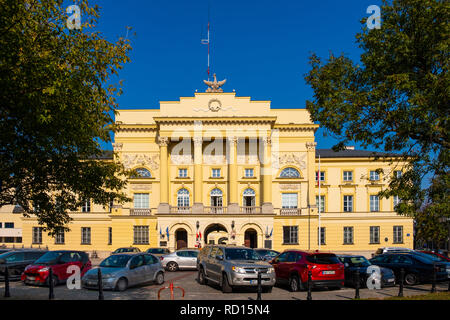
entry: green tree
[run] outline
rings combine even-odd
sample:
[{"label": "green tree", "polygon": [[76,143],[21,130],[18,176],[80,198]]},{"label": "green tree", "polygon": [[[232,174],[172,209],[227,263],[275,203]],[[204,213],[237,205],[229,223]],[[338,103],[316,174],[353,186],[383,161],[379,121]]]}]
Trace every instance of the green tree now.
[{"label": "green tree", "polygon": [[69,29],[67,25],[68,15],[62,1],[53,0],[39,1],[0,0],[0,206],[18,204],[24,209],[24,215],[36,214],[40,223],[53,236],[57,228],[66,228],[70,219],[68,211],[78,211],[85,199],[91,199],[94,203],[108,205],[113,198],[120,203],[129,200],[123,192],[128,173],[118,162],[101,160],[102,154],[100,142],[111,142],[111,133],[115,128],[112,117],[117,107],[116,97],[121,93],[121,83],[113,84],[111,77],[116,76],[125,63],[130,61],[128,55],[131,48],[129,40],[121,38],[114,44],[103,38],[101,33],[94,29],[99,16],[99,7],[89,5],[87,0],[75,1],[81,12],[82,29]]},{"label": "green tree", "polygon": [[332,148],[340,151],[348,142],[359,142],[365,149],[370,147],[400,154],[402,160],[408,163],[404,173],[399,179],[389,172],[389,188],[379,194],[385,197],[398,196],[403,202],[395,209],[398,213],[414,217],[422,208],[427,207],[424,211],[438,217],[450,217],[449,190],[449,102],[450,81],[449,76],[450,2],[434,0],[384,0],[381,9],[381,29],[367,29],[366,18],[362,19],[362,31],[356,35],[357,44],[362,51],[359,61],[355,63],[344,55],[330,55],[326,62],[314,54],[310,57],[311,69],[304,79],[314,89],[314,99],[306,103],[314,121],[318,121],[340,142]]}]

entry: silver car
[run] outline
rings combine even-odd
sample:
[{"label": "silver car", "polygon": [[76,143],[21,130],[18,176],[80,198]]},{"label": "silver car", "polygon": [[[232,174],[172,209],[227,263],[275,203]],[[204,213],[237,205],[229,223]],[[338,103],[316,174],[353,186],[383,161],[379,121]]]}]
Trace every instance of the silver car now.
[{"label": "silver car", "polygon": [[181,269],[197,269],[197,257],[199,253],[199,249],[182,249],[169,254],[160,257],[163,267],[167,270],[172,272]]},{"label": "silver car", "polygon": [[198,278],[199,283],[203,285],[212,282],[220,285],[224,293],[232,292],[234,287],[251,286],[257,286],[258,273],[261,273],[261,284],[264,292],[271,292],[276,280],[275,272],[273,266],[264,260],[257,254],[255,250],[245,247],[223,246],[212,245],[204,248],[198,260],[199,269]]},{"label": "silver car", "polygon": [[[164,283],[164,270],[159,259],[152,254],[140,253],[124,253],[120,254],[111,255],[100,263],[100,267],[102,274],[103,289],[123,291],[129,287],[152,282],[160,285]],[[98,289],[98,267],[89,271],[82,277],[82,287],[89,289]]]}]

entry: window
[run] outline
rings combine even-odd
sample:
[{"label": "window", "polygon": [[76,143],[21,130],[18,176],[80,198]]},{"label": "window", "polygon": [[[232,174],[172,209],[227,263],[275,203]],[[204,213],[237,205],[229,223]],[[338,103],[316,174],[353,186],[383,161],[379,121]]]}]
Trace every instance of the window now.
[{"label": "window", "polygon": [[380,227],[378,226],[371,226],[370,229],[370,244],[379,244],[380,242]]},{"label": "window", "polygon": [[35,244],[42,244],[42,232],[43,228],[41,227],[33,227],[32,230],[32,243]]},{"label": "window", "polygon": [[14,223],[12,222],[5,222],[4,227],[4,228],[8,228],[13,229],[14,227]]},{"label": "window", "polygon": [[253,189],[249,188],[245,190],[243,194],[243,206],[246,207],[254,207],[255,205],[255,192]]},{"label": "window", "polygon": [[211,204],[212,207],[222,207],[223,205],[223,194],[221,190],[217,188],[216,188],[212,190],[210,194]]},{"label": "window", "polygon": [[320,198],[320,209],[319,206],[319,196],[316,196],[316,205],[320,211],[321,212],[325,212],[325,195],[321,195]]},{"label": "window", "polygon": [[221,177],[221,169],[212,169],[212,177],[216,178]]},{"label": "window", "polygon": [[344,227],[344,244],[353,244],[353,227]]},{"label": "window", "polygon": [[403,243],[403,226],[394,226],[393,229],[393,243],[399,244]]},{"label": "window", "polygon": [[0,228],[2,228],[2,223],[0,221]]},{"label": "window", "polygon": [[82,233],[81,239],[81,243],[84,244],[91,244],[91,228],[89,227],[82,227],[81,230],[81,235]]},{"label": "window", "polygon": [[[322,182],[326,181],[325,180],[325,173],[324,171],[320,171],[320,180]],[[316,182],[318,181],[319,173],[317,170],[316,172],[315,180]]]},{"label": "window", "polygon": [[402,176],[402,171],[398,170],[394,171],[394,176],[398,179],[400,179]]},{"label": "window", "polygon": [[343,200],[343,211],[346,212],[352,212],[353,210],[353,196],[351,195],[344,195]]},{"label": "window", "polygon": [[[318,242],[319,244],[319,240],[320,238],[320,243],[321,245],[325,245],[326,243],[325,239],[326,229],[325,227],[321,227],[320,230],[320,235],[318,231]],[[319,232],[319,227],[318,230]]]},{"label": "window", "polygon": [[134,208],[139,209],[148,209],[149,207],[149,194],[147,193],[135,193],[134,196]]},{"label": "window", "polygon": [[186,178],[188,176],[187,173],[188,172],[186,168],[181,168],[183,169],[179,169],[178,172],[178,176],[181,178]]},{"label": "window", "polygon": [[132,175],[131,178],[151,178],[151,175],[150,171],[145,168],[137,168],[136,170],[135,168],[136,174],[137,175]]},{"label": "window", "polygon": [[379,210],[379,196],[377,195],[370,195],[370,211],[373,212],[378,212]]},{"label": "window", "polygon": [[64,244],[65,242],[65,233],[63,229],[61,228],[57,230],[55,240],[55,244]]},{"label": "window", "polygon": [[347,181],[353,181],[353,171],[344,171],[343,174],[343,181],[349,182]]},{"label": "window", "polygon": [[370,181],[378,181],[380,180],[379,173],[376,171],[370,171]]},{"label": "window", "polygon": [[283,244],[298,244],[298,226],[283,226]]},{"label": "window", "polygon": [[91,210],[91,206],[90,199],[87,200],[86,199],[82,206],[82,212],[90,212]]},{"label": "window", "polygon": [[112,243],[112,227],[109,227],[108,230],[108,244],[111,245]]},{"label": "window", "polygon": [[282,193],[282,208],[298,208],[298,194],[296,193]]},{"label": "window", "polygon": [[245,177],[248,178],[254,177],[254,169],[245,169]]},{"label": "window", "polygon": [[401,202],[400,198],[396,195],[394,196],[393,197],[393,204],[394,210],[396,206]]},{"label": "window", "polygon": [[280,174],[280,178],[300,178],[300,174],[299,171],[294,168],[290,167],[283,169]]},{"label": "window", "polygon": [[177,194],[177,206],[180,207],[189,207],[190,203],[189,196],[189,191],[186,189],[180,189]]},{"label": "window", "polygon": [[114,205],[114,201],[112,200],[110,200],[109,205],[109,211],[111,214]]},{"label": "window", "polygon": [[134,244],[149,244],[149,227],[147,226],[135,226],[133,227],[134,239]]},{"label": "window", "polygon": [[130,267],[137,268],[142,266],[146,264],[145,263],[144,256],[143,255],[139,255],[134,257],[133,257],[131,261],[130,262]]}]

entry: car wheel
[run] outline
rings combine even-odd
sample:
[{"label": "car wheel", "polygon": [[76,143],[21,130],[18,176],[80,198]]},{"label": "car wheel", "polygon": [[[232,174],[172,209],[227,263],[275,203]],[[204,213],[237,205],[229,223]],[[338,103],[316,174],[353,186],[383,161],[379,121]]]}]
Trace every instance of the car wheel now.
[{"label": "car wheel", "polygon": [[163,272],[159,272],[156,277],[155,282],[158,285],[162,285],[164,282],[164,276]]},{"label": "car wheel", "polygon": [[200,267],[198,275],[198,280],[201,285],[205,285],[207,284],[207,280],[205,276],[205,273],[203,267]]},{"label": "car wheel", "polygon": [[232,288],[229,284],[228,279],[226,274],[223,274],[222,279],[222,292],[225,293],[230,293],[232,292]]},{"label": "car wheel", "polygon": [[408,285],[415,285],[417,282],[417,276],[414,274],[410,273],[405,276],[405,283]]},{"label": "car wheel", "polygon": [[178,266],[177,263],[173,262],[169,262],[166,267],[168,271],[173,272],[177,271],[178,270]]},{"label": "car wheel", "polygon": [[289,288],[290,292],[295,292],[299,291],[300,288],[299,279],[297,275],[291,275],[290,279],[289,280]]},{"label": "car wheel", "polygon": [[128,283],[126,279],[124,278],[120,278],[117,283],[116,286],[116,291],[121,291],[121,292],[126,290],[128,286]]}]

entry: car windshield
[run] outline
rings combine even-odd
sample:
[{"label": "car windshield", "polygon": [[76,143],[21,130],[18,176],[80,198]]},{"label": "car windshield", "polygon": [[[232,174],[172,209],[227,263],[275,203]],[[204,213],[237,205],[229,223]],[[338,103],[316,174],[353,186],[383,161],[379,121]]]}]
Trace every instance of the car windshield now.
[{"label": "car windshield", "polygon": [[36,259],[35,264],[48,264],[55,263],[63,253],[64,252],[52,251],[51,251],[46,253],[37,260]]},{"label": "car windshield", "polygon": [[226,249],[225,250],[225,256],[226,260],[261,260],[261,256],[257,254],[255,250],[251,249],[231,248],[228,248]]},{"label": "car windshield", "polygon": [[351,266],[360,267],[367,267],[371,265],[371,264],[366,258],[362,256],[357,256],[359,257],[353,257],[347,258],[346,257],[345,262],[350,264]]},{"label": "car windshield", "polygon": [[131,256],[127,255],[115,255],[107,258],[101,262],[100,267],[105,267],[120,268],[124,268],[129,260],[130,260]]},{"label": "car windshield", "polygon": [[0,255],[0,259],[5,259],[10,256],[13,252],[7,252],[5,253],[1,253]]},{"label": "car windshield", "polygon": [[340,262],[337,256],[333,254],[314,254],[306,257],[307,261],[312,263],[321,264],[339,264]]}]

